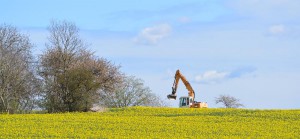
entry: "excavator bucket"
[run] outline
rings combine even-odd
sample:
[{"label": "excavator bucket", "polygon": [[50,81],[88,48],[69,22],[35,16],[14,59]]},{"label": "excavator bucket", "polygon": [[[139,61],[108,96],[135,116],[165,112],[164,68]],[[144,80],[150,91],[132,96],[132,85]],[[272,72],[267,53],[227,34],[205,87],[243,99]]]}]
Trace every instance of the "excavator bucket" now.
[{"label": "excavator bucket", "polygon": [[176,91],[174,87],[172,87],[172,94],[167,95],[167,98],[170,100],[176,100],[177,95],[176,97]]},{"label": "excavator bucket", "polygon": [[167,98],[170,100],[176,100],[176,98],[177,96],[172,94],[168,94],[170,95],[167,95]]}]

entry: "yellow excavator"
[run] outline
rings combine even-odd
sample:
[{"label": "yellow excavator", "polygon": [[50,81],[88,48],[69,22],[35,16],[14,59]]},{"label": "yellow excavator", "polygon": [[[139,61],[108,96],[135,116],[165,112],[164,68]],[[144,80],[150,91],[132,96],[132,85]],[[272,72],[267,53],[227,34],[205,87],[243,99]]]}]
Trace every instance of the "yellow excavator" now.
[{"label": "yellow excavator", "polygon": [[198,102],[194,100],[195,96],[195,93],[192,87],[188,81],[186,79],[180,72],[181,71],[177,70],[175,75],[175,79],[172,88],[172,94],[167,95],[167,98],[171,100],[176,100],[177,95],[176,94],[177,89],[178,85],[179,79],[181,79],[185,86],[188,91],[188,96],[184,96],[179,98],[179,107],[185,108],[183,107],[190,108],[207,108],[208,106],[206,102]]}]

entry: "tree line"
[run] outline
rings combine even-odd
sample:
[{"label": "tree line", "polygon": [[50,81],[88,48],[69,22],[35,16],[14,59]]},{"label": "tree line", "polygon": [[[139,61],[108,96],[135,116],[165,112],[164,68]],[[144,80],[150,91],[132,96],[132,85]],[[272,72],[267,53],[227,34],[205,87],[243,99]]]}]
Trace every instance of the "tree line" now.
[{"label": "tree line", "polygon": [[95,105],[99,105],[107,107],[147,106],[163,106],[164,102],[149,89],[149,87],[145,86],[142,80],[133,76],[128,76],[120,71],[120,66],[115,64],[104,58],[96,56],[93,52],[88,49],[85,41],[81,39],[78,28],[74,23],[66,21],[52,21],[48,27],[49,35],[45,44],[46,48],[41,55],[35,56],[31,53],[34,46],[27,35],[20,33],[17,28],[10,25],[4,24],[0,25],[0,113],[28,113],[34,110],[44,110],[49,113],[60,112],[88,111]]}]

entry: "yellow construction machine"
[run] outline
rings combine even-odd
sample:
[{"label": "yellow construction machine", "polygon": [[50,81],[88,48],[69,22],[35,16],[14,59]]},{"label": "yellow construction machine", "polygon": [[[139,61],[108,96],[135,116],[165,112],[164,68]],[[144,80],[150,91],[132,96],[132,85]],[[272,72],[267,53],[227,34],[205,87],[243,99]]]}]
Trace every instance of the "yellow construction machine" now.
[{"label": "yellow construction machine", "polygon": [[177,89],[178,85],[179,79],[181,79],[185,86],[188,91],[188,96],[184,96],[179,98],[179,107],[196,108],[207,108],[208,106],[206,102],[198,102],[194,100],[195,96],[195,93],[192,87],[188,81],[186,79],[180,72],[181,71],[177,70],[175,75],[175,79],[172,88],[172,94],[167,95],[167,98],[171,100],[176,100],[177,95],[176,94]]}]

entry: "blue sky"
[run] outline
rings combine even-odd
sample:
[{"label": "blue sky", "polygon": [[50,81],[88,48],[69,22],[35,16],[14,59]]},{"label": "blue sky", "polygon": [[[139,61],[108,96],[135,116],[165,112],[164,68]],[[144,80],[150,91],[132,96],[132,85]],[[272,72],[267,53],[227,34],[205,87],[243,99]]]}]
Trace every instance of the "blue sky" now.
[{"label": "blue sky", "polygon": [[[134,0],[120,1],[112,0],[108,1],[90,0],[81,1],[77,0],[69,1],[50,0],[38,1],[31,0],[23,1],[12,0],[6,1],[2,0],[0,7],[0,23],[10,24],[19,28],[21,32],[28,34],[36,46],[34,53],[39,54],[45,49],[44,45],[47,40],[47,27],[51,20],[65,20],[73,22],[80,28],[81,37],[90,45],[89,49],[93,50],[97,56],[106,58],[122,66],[121,70],[129,75],[133,75],[144,80],[146,85],[150,87],[153,92],[165,99],[167,94],[171,93],[171,88],[176,70],[180,69],[192,85],[196,93],[196,100],[208,102],[210,107],[222,107],[218,104],[214,104],[214,98],[221,94],[227,94],[239,98],[246,108],[276,109],[287,108],[300,108],[300,13],[300,0],[294,0],[183,0],[166,0],[162,1],[152,0]],[[188,95],[184,85],[180,83],[178,90],[178,96]],[[178,101],[165,100],[173,107],[177,107]]]}]

